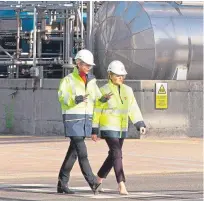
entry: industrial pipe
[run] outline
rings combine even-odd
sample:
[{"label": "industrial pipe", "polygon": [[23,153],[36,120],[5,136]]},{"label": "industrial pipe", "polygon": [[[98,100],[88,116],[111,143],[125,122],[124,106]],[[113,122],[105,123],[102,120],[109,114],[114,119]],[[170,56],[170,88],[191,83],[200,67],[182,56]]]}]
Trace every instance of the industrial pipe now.
[{"label": "industrial pipe", "polygon": [[[16,60],[12,61],[6,60],[8,61],[0,61],[0,65],[33,65],[34,67],[34,61],[30,60],[32,61],[18,61]],[[36,60],[35,65],[38,64],[44,65],[47,64],[61,64],[63,63],[59,60],[54,61],[50,61]]]},{"label": "industrial pipe", "polygon": [[36,15],[37,17],[36,7],[34,7],[34,11],[33,22],[33,66],[36,67]]},{"label": "industrial pipe", "polygon": [[[18,60],[20,56],[20,12],[19,9],[16,13],[17,23],[17,31],[16,46],[16,59]],[[16,68],[16,78],[19,78],[19,65],[17,65]]]},{"label": "industrial pipe", "polygon": [[93,47],[93,31],[92,33],[93,25],[93,18],[94,14],[93,3],[94,2],[90,1],[86,4],[88,4],[87,13],[87,35],[86,39],[87,49],[91,51],[92,53]]},{"label": "industrial pipe", "polygon": [[81,1],[81,41],[82,45],[81,43],[82,49],[84,45],[84,41],[82,40],[84,40],[83,33],[83,26],[84,28],[83,23],[83,1]]}]

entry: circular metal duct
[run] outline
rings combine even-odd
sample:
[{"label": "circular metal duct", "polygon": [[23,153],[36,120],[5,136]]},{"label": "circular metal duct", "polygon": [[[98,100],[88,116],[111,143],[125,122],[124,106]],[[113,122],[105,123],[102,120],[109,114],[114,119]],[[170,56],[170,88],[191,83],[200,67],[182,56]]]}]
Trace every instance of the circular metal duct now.
[{"label": "circular metal duct", "polygon": [[173,2],[130,2],[126,1],[116,2],[103,2],[95,16],[94,35],[94,50],[97,67],[95,71],[97,78],[106,78],[107,74],[106,70],[109,63],[113,60],[119,60],[124,63],[128,72],[127,79],[151,80],[172,79],[176,69],[180,65],[185,65],[188,69],[188,75],[187,79],[203,79],[202,75],[203,65],[203,43],[202,39],[203,35],[203,10],[202,6],[189,6],[179,5]]}]

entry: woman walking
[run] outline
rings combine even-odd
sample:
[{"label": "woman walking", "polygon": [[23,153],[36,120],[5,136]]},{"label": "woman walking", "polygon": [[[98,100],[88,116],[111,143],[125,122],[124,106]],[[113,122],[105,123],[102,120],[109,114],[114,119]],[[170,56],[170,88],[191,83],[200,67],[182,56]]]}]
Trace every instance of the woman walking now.
[{"label": "woman walking", "polygon": [[146,133],[146,128],[141,112],[139,108],[136,100],[134,96],[132,88],[124,84],[123,84],[125,77],[127,73],[124,66],[122,62],[115,60],[110,63],[108,67],[108,76],[109,80],[107,84],[100,88],[102,94],[109,94],[109,96],[104,96],[106,100],[96,103],[94,111],[92,129],[92,140],[96,142],[99,135],[105,140],[109,148],[108,156],[99,170],[97,174],[98,183],[102,183],[103,179],[106,178],[113,166],[115,173],[116,178],[118,185],[118,190],[121,195],[127,195],[128,193],[125,184],[125,176],[123,168],[122,157],[122,148],[124,140],[127,136],[128,128],[128,118],[130,118],[132,122],[141,135]]}]

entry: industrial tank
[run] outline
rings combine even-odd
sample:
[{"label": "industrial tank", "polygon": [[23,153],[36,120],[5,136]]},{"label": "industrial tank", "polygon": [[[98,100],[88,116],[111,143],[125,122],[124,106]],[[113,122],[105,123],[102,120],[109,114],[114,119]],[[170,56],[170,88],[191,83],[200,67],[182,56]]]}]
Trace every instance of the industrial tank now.
[{"label": "industrial tank", "polygon": [[107,74],[106,70],[108,65],[111,61],[116,59],[122,61],[125,65],[128,72],[127,79],[152,80],[170,80],[174,77],[177,67],[182,65],[188,68],[187,80],[196,80],[203,79],[203,6],[191,6],[180,5],[174,2],[130,2],[126,1],[116,2],[110,1],[102,4],[95,16],[94,35],[94,50],[97,67],[95,73],[98,78],[106,78]]}]

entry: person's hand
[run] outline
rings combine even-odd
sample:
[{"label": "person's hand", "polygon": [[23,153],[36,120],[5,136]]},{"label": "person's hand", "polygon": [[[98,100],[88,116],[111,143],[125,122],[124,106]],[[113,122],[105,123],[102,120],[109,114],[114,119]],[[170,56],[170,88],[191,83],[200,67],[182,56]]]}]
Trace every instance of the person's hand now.
[{"label": "person's hand", "polygon": [[109,100],[113,94],[112,92],[109,93],[104,95],[105,98]]},{"label": "person's hand", "polygon": [[146,133],[146,128],[144,127],[140,127],[140,133],[141,135],[145,135]]},{"label": "person's hand", "polygon": [[108,101],[111,97],[113,94],[111,91],[110,93],[106,94],[103,95],[100,99],[101,102],[104,103]]},{"label": "person's hand", "polygon": [[99,139],[101,138],[98,138],[96,134],[92,134],[91,137],[94,142],[95,142]]},{"label": "person's hand", "polygon": [[85,94],[87,95],[83,96],[83,102],[87,102],[87,98],[89,94]]},{"label": "person's hand", "polygon": [[78,104],[82,102],[86,102],[87,100],[87,98],[89,94],[87,94],[83,96],[81,95],[75,97],[75,103]]}]

